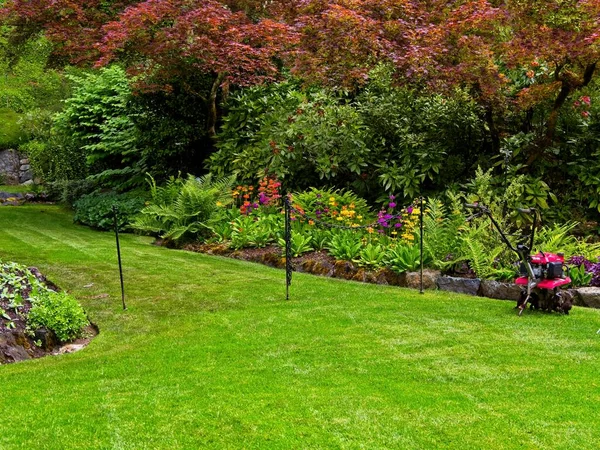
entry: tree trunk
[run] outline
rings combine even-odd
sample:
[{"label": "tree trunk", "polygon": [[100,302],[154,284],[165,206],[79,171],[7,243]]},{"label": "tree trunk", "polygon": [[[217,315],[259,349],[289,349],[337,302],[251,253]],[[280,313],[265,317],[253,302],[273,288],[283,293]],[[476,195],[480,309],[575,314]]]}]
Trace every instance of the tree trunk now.
[{"label": "tree trunk", "polygon": [[488,125],[490,131],[490,135],[492,144],[492,150],[493,154],[499,154],[500,150],[500,136],[494,120],[492,107],[488,105],[485,109],[485,119]]},{"label": "tree trunk", "polygon": [[208,112],[207,123],[207,132],[209,137],[213,138],[216,134],[216,126],[218,117],[217,110],[217,97],[220,86],[224,80],[226,75],[225,73],[218,73],[212,85],[211,90],[207,99],[207,108]]},{"label": "tree trunk", "polygon": [[537,144],[526,162],[528,166],[534,163],[537,159],[541,157],[545,150],[552,145],[555,139],[556,129],[558,122],[559,114],[569,95],[576,90],[588,85],[592,79],[596,68],[596,62],[587,66],[584,72],[582,79],[575,79],[567,73],[560,76],[561,88],[555,100],[547,121],[546,131],[543,137]]}]

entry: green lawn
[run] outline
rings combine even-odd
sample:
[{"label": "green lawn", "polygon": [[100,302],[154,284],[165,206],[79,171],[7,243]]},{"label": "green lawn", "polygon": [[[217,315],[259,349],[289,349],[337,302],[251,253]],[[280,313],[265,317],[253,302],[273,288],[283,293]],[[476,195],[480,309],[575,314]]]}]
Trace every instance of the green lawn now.
[{"label": "green lawn", "polygon": [[121,236],[128,310],[121,310],[114,235],[72,225],[69,215],[53,206],[0,207],[0,258],[38,266],[49,278],[79,297],[102,333],[82,352],[0,367],[4,417],[0,424],[0,448],[48,449],[309,448],[597,449],[600,438],[600,311],[575,308],[570,316],[527,312],[518,319],[511,303],[435,292],[420,295],[415,291],[295,274],[290,301],[286,303],[283,272],[254,264],[151,246],[149,237]]},{"label": "green lawn", "polygon": [[17,193],[24,193],[33,192],[33,186],[23,185],[1,185],[0,183],[0,192]]}]

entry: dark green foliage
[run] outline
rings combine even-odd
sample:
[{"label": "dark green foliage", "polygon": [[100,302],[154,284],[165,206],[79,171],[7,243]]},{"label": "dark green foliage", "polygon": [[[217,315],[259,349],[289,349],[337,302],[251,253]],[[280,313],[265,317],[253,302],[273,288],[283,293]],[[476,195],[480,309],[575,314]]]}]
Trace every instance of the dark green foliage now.
[{"label": "dark green foliage", "polygon": [[218,142],[219,151],[211,157],[209,164],[211,172],[218,174],[235,173],[239,180],[253,182],[268,174],[274,175],[287,185],[299,189],[328,184],[345,185],[361,176],[366,167],[369,150],[369,134],[358,113],[342,96],[325,91],[303,91],[289,83],[282,83],[265,88],[257,87],[249,89],[231,99],[229,113],[225,118]]},{"label": "dark green foliage", "polygon": [[384,192],[400,194],[406,199],[412,199],[419,193],[420,183],[425,180],[429,189],[442,189],[468,174],[476,167],[478,159],[488,162],[490,158],[482,153],[485,129],[480,117],[481,112],[465,93],[459,92],[452,98],[433,95],[420,95],[412,91],[393,86],[392,72],[383,67],[372,72],[371,81],[356,98],[324,90],[304,90],[290,82],[263,87],[250,88],[232,98],[219,135],[218,150],[209,160],[210,171],[217,174],[235,173],[240,181],[254,181],[267,173],[274,174],[293,189],[305,189],[312,186],[352,187],[355,191],[372,200],[383,197]]},{"label": "dark green foliage", "polygon": [[58,339],[62,342],[68,341],[81,336],[84,328],[89,324],[84,310],[74,297],[64,292],[55,292],[46,290],[39,293],[32,300],[33,305],[28,316],[28,328],[35,330],[41,328],[45,328],[54,332]]},{"label": "dark green foliage", "polygon": [[371,72],[371,79],[365,90],[356,99],[355,107],[372,136],[373,144],[369,158],[370,176],[377,176],[370,184],[378,183],[386,192],[401,194],[405,199],[412,199],[419,194],[421,182],[425,182],[428,189],[441,190],[470,174],[477,165],[478,160],[486,161],[487,157],[483,151],[485,129],[481,118],[481,111],[465,93],[458,91],[451,97],[421,94],[409,89],[395,87],[392,70],[385,66],[381,66]]},{"label": "dark green foliage", "polygon": [[78,200],[85,195],[90,194],[97,188],[96,183],[90,180],[84,179],[79,180],[63,180],[52,182],[46,184],[46,191],[49,198],[53,201],[56,201],[71,206]]},{"label": "dark green foliage", "polygon": [[118,194],[114,192],[107,192],[84,195],[79,200],[75,201],[73,205],[75,213],[73,221],[101,230],[112,230],[114,227],[114,219],[113,206],[117,207],[118,226],[120,230],[129,230],[131,221],[144,207],[145,199],[139,196],[134,192],[126,194]]},{"label": "dark green foliage", "polygon": [[205,108],[198,98],[183,91],[179,85],[174,85],[172,92],[136,93],[130,100],[131,118],[136,127],[137,139],[137,145],[144,156],[147,171],[160,181],[166,180],[170,175],[175,175],[179,172],[188,173],[199,173],[202,169],[205,160],[213,149],[214,142],[208,138],[205,125],[206,119]]}]

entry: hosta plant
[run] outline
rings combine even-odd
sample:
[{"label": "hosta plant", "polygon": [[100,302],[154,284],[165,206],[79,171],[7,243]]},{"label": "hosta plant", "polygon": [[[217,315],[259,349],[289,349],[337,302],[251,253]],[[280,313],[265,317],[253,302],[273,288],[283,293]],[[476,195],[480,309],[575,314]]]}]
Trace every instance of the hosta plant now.
[{"label": "hosta plant", "polygon": [[419,245],[401,244],[388,248],[385,254],[385,261],[387,266],[395,272],[402,273],[409,271],[414,271],[418,269],[420,265],[420,250]]},{"label": "hosta plant", "polygon": [[349,230],[344,230],[336,233],[332,238],[327,248],[330,254],[339,260],[353,261],[359,257],[362,246],[361,238],[353,231]]},{"label": "hosta plant", "polygon": [[381,267],[384,263],[385,258],[386,254],[385,250],[382,245],[368,243],[359,253],[359,258],[353,261],[356,262],[361,266],[372,268],[376,268]]}]

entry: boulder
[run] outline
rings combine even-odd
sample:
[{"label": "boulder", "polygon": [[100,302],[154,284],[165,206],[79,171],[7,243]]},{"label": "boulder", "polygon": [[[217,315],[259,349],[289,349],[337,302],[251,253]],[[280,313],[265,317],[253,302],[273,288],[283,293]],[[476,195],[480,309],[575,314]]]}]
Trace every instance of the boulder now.
[{"label": "boulder", "polygon": [[[423,272],[423,289],[436,289],[437,285],[436,280],[441,276],[441,272],[436,270],[426,269]],[[406,286],[410,288],[416,289],[420,289],[420,272],[406,272]]]},{"label": "boulder", "polygon": [[357,270],[355,266],[351,262],[342,260],[335,261],[333,272],[333,277],[338,278],[348,279],[352,279],[356,274]]},{"label": "boulder", "polygon": [[600,287],[583,287],[574,290],[575,293],[574,298],[574,304],[578,306],[583,306],[595,308],[600,308]]},{"label": "boulder", "polygon": [[491,280],[482,280],[479,293],[481,296],[494,299],[511,300],[517,301],[521,293],[522,287],[513,283],[508,283]]},{"label": "boulder", "polygon": [[465,278],[444,276],[437,279],[437,285],[440,290],[466,294],[476,296],[480,288],[481,280],[477,278]]}]

